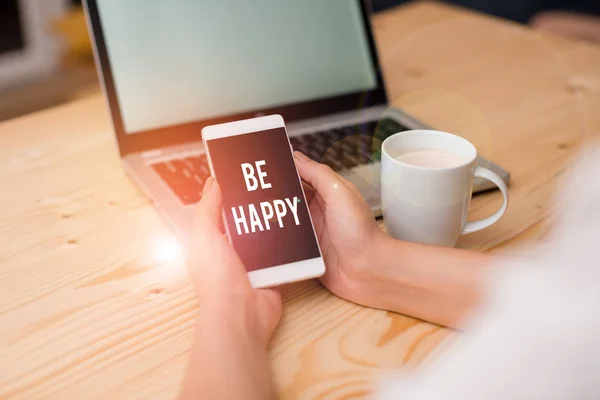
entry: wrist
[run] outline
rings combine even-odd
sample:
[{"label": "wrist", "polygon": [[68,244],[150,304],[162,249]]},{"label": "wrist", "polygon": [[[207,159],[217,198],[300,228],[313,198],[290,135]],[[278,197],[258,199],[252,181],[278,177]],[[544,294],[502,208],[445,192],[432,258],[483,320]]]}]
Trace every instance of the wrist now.
[{"label": "wrist", "polygon": [[478,303],[483,272],[481,266],[489,263],[489,255],[450,248],[436,247],[401,241],[384,234],[374,245],[373,260],[360,281],[361,304],[374,308],[396,312],[447,326],[455,326],[470,313],[474,305]]},{"label": "wrist", "polygon": [[407,255],[411,250],[410,243],[406,243],[395,239],[380,231],[373,241],[372,249],[368,261],[359,278],[360,286],[360,291],[362,299],[361,304],[371,307],[381,309],[392,310],[388,300],[391,297],[403,287],[402,271],[406,266]]},{"label": "wrist", "polygon": [[[257,399],[274,398],[269,356],[267,346],[267,341],[246,321],[252,316],[248,313],[237,312],[233,313],[229,310],[223,310],[222,303],[206,303],[201,303],[196,323],[194,342],[187,380],[182,398],[234,398]],[[232,386],[222,385],[224,377],[230,377],[237,384]]]},{"label": "wrist", "polygon": [[212,299],[201,303],[198,318],[198,330],[208,327],[225,340],[231,340],[240,345],[254,348],[267,349],[270,338],[270,334],[261,328],[260,320],[251,298],[247,298],[236,301],[212,301]]},{"label": "wrist", "polygon": [[388,292],[394,288],[394,278],[392,270],[404,262],[401,260],[403,243],[393,239],[377,228],[370,236],[359,256],[354,257],[346,267],[334,270],[334,274],[327,275],[324,282],[329,289],[338,296],[361,305],[376,308],[382,308],[382,298],[388,296]]}]

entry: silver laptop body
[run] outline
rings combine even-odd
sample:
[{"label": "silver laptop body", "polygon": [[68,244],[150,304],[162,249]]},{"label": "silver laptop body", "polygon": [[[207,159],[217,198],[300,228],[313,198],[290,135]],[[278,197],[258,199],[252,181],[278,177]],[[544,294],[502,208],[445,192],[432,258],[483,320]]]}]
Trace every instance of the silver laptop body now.
[{"label": "silver laptop body", "polygon": [[[429,128],[424,124],[388,104],[369,22],[368,6],[364,0],[281,2],[277,0],[255,0],[242,7],[239,2],[192,2],[177,0],[169,2],[86,0],[86,8],[98,69],[110,110],[123,164],[129,175],[150,199],[176,234],[186,243],[191,232],[193,205],[199,200],[203,182],[208,175],[200,133],[203,126],[226,121],[276,113],[284,115],[292,146],[331,166],[357,186],[376,216],[381,216],[378,146],[386,136],[400,130]],[[244,54],[235,55],[241,50],[218,44],[240,41],[255,50],[246,58],[261,65],[235,69],[238,62],[244,64]],[[215,81],[229,73],[236,77],[212,85],[203,60],[217,59],[224,64],[210,67]],[[479,164],[492,170],[508,182],[509,172],[481,158]],[[303,55],[296,64],[272,67],[266,60],[282,57],[287,60],[297,57]],[[493,189],[486,181],[475,179],[474,192]],[[331,85],[331,94],[325,97],[313,95],[327,90],[328,82],[337,81],[345,92]],[[289,90],[269,93],[271,77]],[[287,92],[296,94],[297,102],[283,101],[269,104],[269,100],[287,96]],[[196,84],[195,72],[208,90],[201,86],[195,93],[188,87]],[[265,82],[244,81],[243,71],[255,71],[247,74]],[[320,65],[328,78],[317,84]],[[364,83],[362,88],[352,91],[354,82]],[[215,11],[200,22],[194,19]],[[189,38],[196,29],[208,29]],[[225,101],[222,94],[237,93]],[[370,64],[361,69],[346,66]],[[219,17],[239,14],[219,22]],[[237,26],[242,26],[239,32],[229,32]],[[198,52],[198,61],[188,54]],[[343,40],[345,51],[336,45]],[[258,93],[255,107],[252,93]],[[199,50],[193,50],[197,43],[202,43]],[[171,61],[180,57],[181,65]]]}]

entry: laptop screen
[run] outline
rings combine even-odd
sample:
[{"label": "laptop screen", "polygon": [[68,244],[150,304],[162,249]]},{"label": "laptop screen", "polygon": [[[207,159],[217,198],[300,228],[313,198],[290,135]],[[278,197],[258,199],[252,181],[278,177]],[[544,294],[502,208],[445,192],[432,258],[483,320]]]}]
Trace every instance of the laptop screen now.
[{"label": "laptop screen", "polygon": [[363,22],[359,2],[344,0],[304,0],[298,1],[264,0],[241,1],[237,0],[97,0],[97,6],[125,132],[129,134],[214,118],[374,89],[377,85],[377,74],[369,49],[368,34]]}]

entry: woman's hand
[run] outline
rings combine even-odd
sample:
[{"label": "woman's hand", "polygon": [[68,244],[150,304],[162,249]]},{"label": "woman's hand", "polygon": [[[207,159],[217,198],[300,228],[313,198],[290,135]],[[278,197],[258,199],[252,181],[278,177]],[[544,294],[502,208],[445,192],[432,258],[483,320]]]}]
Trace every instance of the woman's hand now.
[{"label": "woman's hand", "polygon": [[235,325],[251,334],[256,334],[265,346],[271,337],[279,321],[281,314],[281,298],[278,289],[255,289],[251,287],[246,270],[235,251],[222,232],[221,207],[221,193],[219,184],[210,176],[204,186],[202,199],[196,207],[194,226],[188,263],[188,267],[199,298],[201,313],[216,313],[222,322]]},{"label": "woman's hand", "polygon": [[278,289],[255,289],[251,286],[244,266],[221,230],[221,191],[215,180],[211,177],[206,181],[202,199],[196,208],[194,230],[190,247],[188,266],[199,300],[199,309],[190,363],[182,394],[183,399],[217,399],[224,398],[264,399],[275,398],[268,354],[268,344],[280,319],[282,308],[280,295]]},{"label": "woman's hand", "polygon": [[306,188],[310,211],[326,265],[326,274],[321,280],[330,291],[344,299],[365,305],[373,306],[376,302],[377,280],[378,254],[388,238],[378,227],[371,210],[354,185],[325,165],[313,161],[300,152],[295,152],[296,164],[301,178],[313,188]]},{"label": "woman's hand", "polygon": [[479,300],[482,280],[491,258],[486,254],[456,249],[429,246],[396,240],[384,234],[378,227],[368,206],[354,185],[324,165],[313,161],[300,153],[295,152],[296,164],[302,179],[313,187],[307,190],[310,206],[310,210],[326,265],[326,273],[321,282],[333,293],[347,300],[370,307],[394,311],[443,325],[456,326],[468,315]]}]

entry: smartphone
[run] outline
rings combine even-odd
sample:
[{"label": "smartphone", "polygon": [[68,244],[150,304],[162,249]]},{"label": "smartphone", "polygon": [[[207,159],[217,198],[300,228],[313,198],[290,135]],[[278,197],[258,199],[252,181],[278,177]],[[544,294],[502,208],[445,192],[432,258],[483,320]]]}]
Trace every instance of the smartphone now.
[{"label": "smartphone", "polygon": [[247,269],[249,278],[254,288],[267,287],[322,276],[325,271],[325,266],[293,155],[283,119],[279,114],[205,127],[201,132],[212,176],[217,180],[222,192],[222,209],[224,225],[229,240]]}]

